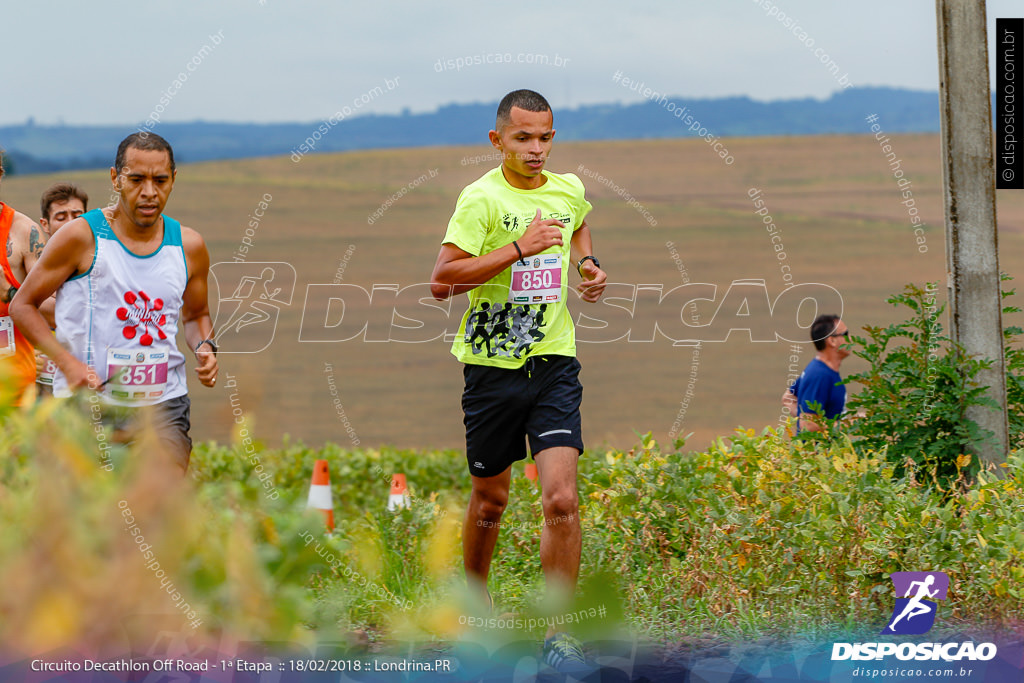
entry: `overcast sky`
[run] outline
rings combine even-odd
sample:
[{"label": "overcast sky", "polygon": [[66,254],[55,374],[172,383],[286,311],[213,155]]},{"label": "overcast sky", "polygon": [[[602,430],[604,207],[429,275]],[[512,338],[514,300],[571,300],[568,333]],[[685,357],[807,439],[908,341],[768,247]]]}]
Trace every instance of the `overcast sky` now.
[{"label": "overcast sky", "polygon": [[[0,73],[0,125],[22,122],[84,124],[138,124],[159,108],[161,121],[313,121],[360,101],[360,112],[429,111],[445,103],[492,102],[513,88],[528,87],[544,92],[556,108],[603,102],[636,102],[642,98],[611,80],[616,72],[666,94],[684,97],[749,96],[756,99],[825,98],[842,87],[836,80],[844,74],[854,86],[894,86],[933,91],[938,88],[934,0],[823,2],[819,0],[661,0],[577,0],[519,3],[467,0],[361,3],[324,0],[182,0],[172,3],[51,1],[8,3],[3,7],[4,55]],[[1024,4],[1017,0],[988,1],[989,35],[993,34],[995,17],[1024,16]],[[830,74],[822,58],[839,65],[839,76]],[[471,63],[459,70],[445,63],[460,59]],[[379,86],[383,92],[367,101],[362,96]],[[788,29],[781,16],[795,20]]]}]

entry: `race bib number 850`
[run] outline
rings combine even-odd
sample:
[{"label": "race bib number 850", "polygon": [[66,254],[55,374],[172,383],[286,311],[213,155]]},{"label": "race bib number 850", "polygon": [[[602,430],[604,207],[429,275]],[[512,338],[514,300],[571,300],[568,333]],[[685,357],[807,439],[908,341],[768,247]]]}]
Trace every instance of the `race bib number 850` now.
[{"label": "race bib number 850", "polygon": [[561,300],[562,277],[562,254],[546,254],[530,257],[512,264],[509,301],[513,303],[527,304],[557,302]]}]

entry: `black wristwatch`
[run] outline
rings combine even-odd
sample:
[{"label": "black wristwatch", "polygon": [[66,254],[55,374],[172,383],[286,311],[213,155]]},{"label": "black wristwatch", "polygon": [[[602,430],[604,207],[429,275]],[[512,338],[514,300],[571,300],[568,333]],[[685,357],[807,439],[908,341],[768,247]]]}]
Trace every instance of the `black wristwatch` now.
[{"label": "black wristwatch", "polygon": [[12,301],[18,290],[18,288],[14,286],[10,286],[5,295],[7,300],[3,303],[8,303],[8,304]]},{"label": "black wristwatch", "polygon": [[218,347],[214,340],[209,338],[203,340],[196,345],[195,349],[195,353],[198,354],[200,347],[205,344],[209,344],[215,356],[216,356],[218,351]]},{"label": "black wristwatch", "polygon": [[578,273],[582,276],[580,269],[582,265],[585,261],[589,260],[593,261],[595,265],[600,269],[601,265],[599,261],[595,256],[590,255],[582,257],[577,264],[577,269]]}]

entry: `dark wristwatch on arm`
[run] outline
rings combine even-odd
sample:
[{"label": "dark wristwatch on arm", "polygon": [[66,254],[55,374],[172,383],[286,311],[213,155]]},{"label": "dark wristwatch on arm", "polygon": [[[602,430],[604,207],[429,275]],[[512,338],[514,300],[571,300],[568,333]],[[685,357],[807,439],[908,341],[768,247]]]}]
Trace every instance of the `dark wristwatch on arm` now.
[{"label": "dark wristwatch on arm", "polygon": [[211,348],[215,357],[216,357],[218,351],[218,347],[213,339],[207,338],[198,343],[194,351],[197,355],[200,349],[204,344],[208,344]]},{"label": "dark wristwatch on arm", "polygon": [[577,264],[577,269],[578,273],[582,276],[580,269],[583,263],[588,260],[593,261],[598,268],[602,267],[599,261],[595,256],[589,255],[581,258]]}]

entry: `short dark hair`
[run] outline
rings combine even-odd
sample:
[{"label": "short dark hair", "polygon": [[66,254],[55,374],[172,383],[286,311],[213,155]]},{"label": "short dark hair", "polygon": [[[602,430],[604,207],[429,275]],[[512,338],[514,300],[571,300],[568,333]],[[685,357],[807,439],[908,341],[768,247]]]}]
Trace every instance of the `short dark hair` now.
[{"label": "short dark hair", "polygon": [[120,173],[124,167],[126,152],[129,148],[133,148],[146,151],[167,151],[170,161],[171,173],[175,172],[175,164],[173,151],[170,144],[161,136],[152,132],[144,131],[134,133],[128,136],[119,144],[114,164],[115,172]]},{"label": "short dark hair", "polygon": [[520,89],[508,93],[500,102],[497,110],[496,123],[496,130],[501,131],[502,127],[510,121],[512,108],[516,107],[526,111],[539,112],[551,111],[551,107],[545,98],[537,92],[526,89]]},{"label": "short dark hair", "polygon": [[830,337],[834,332],[840,319],[839,315],[827,314],[821,314],[816,317],[811,326],[811,338],[817,350],[823,350],[826,346],[826,339]]},{"label": "short dark hair", "polygon": [[50,218],[49,213],[51,205],[58,202],[64,202],[72,198],[78,198],[82,203],[86,211],[88,207],[88,195],[77,186],[71,183],[57,183],[48,188],[42,195],[40,204],[41,212],[40,217],[49,221]]}]

